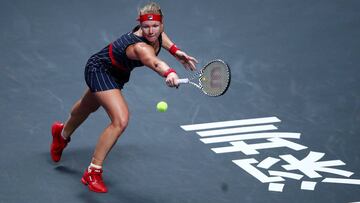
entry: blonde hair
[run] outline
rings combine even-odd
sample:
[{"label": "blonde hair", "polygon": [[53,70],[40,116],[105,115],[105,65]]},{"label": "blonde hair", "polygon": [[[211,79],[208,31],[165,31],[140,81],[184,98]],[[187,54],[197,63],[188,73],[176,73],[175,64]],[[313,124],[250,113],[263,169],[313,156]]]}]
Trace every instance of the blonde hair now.
[{"label": "blonde hair", "polygon": [[140,14],[138,15],[149,14],[159,14],[163,16],[163,14],[159,5],[160,4],[158,4],[154,2],[150,2],[146,4],[141,8],[140,8],[138,13]]}]

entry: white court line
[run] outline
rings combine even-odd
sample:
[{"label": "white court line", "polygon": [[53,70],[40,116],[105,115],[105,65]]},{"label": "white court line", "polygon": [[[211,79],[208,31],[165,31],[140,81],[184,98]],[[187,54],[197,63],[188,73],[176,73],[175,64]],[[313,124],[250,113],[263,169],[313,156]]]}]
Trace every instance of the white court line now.
[{"label": "white court line", "polygon": [[281,160],[276,158],[271,157],[267,157],[267,158],[260,162],[257,166],[257,167],[265,169],[268,169],[275,164]]},{"label": "white court line", "polygon": [[216,130],[202,131],[196,133],[202,137],[220,135],[230,134],[241,133],[254,132],[270,130],[277,130],[278,128],[273,125],[258,125],[260,126],[243,127],[233,128]]},{"label": "white court line", "polygon": [[279,171],[277,171],[269,170],[269,174],[272,176],[277,176],[293,179],[299,180],[304,176],[299,174],[294,173]]},{"label": "white court line", "polygon": [[[262,149],[266,149],[284,147],[290,148],[297,151],[304,149],[308,148],[307,147],[290,141],[285,140],[281,138],[271,138],[267,140],[271,141],[269,142],[253,144],[248,144],[243,141],[240,141],[230,142],[231,146],[212,148],[210,149],[216,153],[225,153],[238,152],[242,152],[247,155],[257,154],[260,153],[256,150]],[[321,169],[316,169],[319,171],[321,170],[324,171],[328,169],[324,169],[320,168]],[[332,170],[332,173],[334,173],[334,170]],[[336,170],[336,174],[339,174]]]},{"label": "white court line", "polygon": [[198,124],[189,125],[185,125],[179,126],[182,128],[186,131],[202,130],[206,129],[221,128],[237,126],[250,125],[254,125],[270,123],[282,122],[276,117],[266,117],[262,118],[248,119],[236,120],[219,122],[215,122]]},{"label": "white court line", "polygon": [[318,182],[308,181],[302,181],[301,186],[301,190],[309,190],[313,191],[314,190],[317,183]]},{"label": "white court line", "polygon": [[268,189],[269,191],[278,192],[282,192],[285,184],[281,183],[269,183]]},{"label": "white court line", "polygon": [[329,183],[334,183],[347,184],[360,185],[360,179],[352,179],[336,178],[324,178],[326,179],[322,180],[322,182]]},{"label": "white court line", "polygon": [[251,158],[250,159],[246,159],[232,160],[233,164],[234,163],[251,175],[263,183],[268,183],[275,182],[286,181],[281,177],[277,177],[279,176],[273,177],[269,177],[267,176],[263,173],[255,168],[252,164],[258,163],[257,159]]},{"label": "white court line", "polygon": [[274,138],[276,137],[281,138],[289,138],[300,139],[300,133],[279,132],[266,132],[264,133],[256,133],[244,134],[227,136],[215,137],[207,138],[203,138],[199,140],[203,142],[203,143],[208,144],[213,143],[217,143],[233,141],[249,140],[254,139]]}]

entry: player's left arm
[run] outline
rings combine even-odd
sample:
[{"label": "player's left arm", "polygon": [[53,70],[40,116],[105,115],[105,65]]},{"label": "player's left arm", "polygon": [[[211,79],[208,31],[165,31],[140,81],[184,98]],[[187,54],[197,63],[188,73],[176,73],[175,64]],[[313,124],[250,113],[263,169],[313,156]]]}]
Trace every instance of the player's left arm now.
[{"label": "player's left arm", "polygon": [[137,43],[131,48],[133,48],[135,56],[136,59],[141,61],[144,65],[152,69],[160,75],[166,77],[165,81],[168,86],[171,87],[178,87],[178,76],[174,70],[166,63],[158,58],[155,54],[154,48],[148,45],[149,44],[141,43]]},{"label": "player's left arm", "polygon": [[198,63],[198,61],[193,57],[188,55],[188,54],[176,47],[175,43],[170,40],[170,39],[164,31],[162,34],[162,47],[169,51],[180,63],[182,63],[185,68],[192,71],[196,69],[196,63]]}]

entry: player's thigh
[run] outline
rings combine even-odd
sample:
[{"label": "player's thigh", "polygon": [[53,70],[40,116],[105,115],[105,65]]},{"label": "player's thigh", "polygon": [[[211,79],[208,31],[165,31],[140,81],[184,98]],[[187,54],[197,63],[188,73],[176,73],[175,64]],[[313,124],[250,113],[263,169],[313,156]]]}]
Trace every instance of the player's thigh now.
[{"label": "player's thigh", "polygon": [[88,89],[87,89],[84,94],[82,98],[79,101],[79,110],[82,111],[89,111],[89,113],[96,111],[100,106],[100,104],[97,99],[95,95]]},{"label": "player's thigh", "polygon": [[97,100],[101,106],[105,109],[110,118],[113,122],[116,122],[121,125],[126,126],[129,118],[129,115],[128,106],[120,90],[118,89],[112,89],[110,90],[95,92],[94,94],[97,99]]}]

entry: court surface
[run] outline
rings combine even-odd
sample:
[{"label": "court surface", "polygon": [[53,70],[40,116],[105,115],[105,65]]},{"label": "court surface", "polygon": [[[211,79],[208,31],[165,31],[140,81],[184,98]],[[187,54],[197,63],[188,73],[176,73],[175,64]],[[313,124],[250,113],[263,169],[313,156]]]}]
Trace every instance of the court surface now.
[{"label": "court surface", "polygon": [[[0,105],[1,118],[0,125],[0,203],[35,202],[132,202],[138,203],[265,202],[324,202],[343,203],[360,201],[360,149],[360,68],[360,0],[339,1],[331,0],[307,1],[267,0],[215,1],[159,1],[165,16],[165,30],[178,46],[199,60],[199,68],[211,59],[220,58],[228,62],[232,69],[232,84],[223,97],[211,98],[201,94],[197,89],[184,85],[177,89],[168,88],[161,77],[147,68],[136,68],[124,92],[131,114],[129,126],[110,154],[104,165],[104,178],[109,188],[109,194],[94,194],[79,182],[83,171],[89,164],[98,136],[109,121],[103,109],[92,115],[75,133],[59,164],[52,163],[49,153],[50,127],[53,121],[66,119],[73,104],[83,93],[86,87],[83,75],[84,65],[90,56],[136,25],[136,9],[144,2],[119,0],[94,1],[2,0],[0,11]],[[159,56],[176,69],[181,77],[191,75],[164,50]],[[165,113],[156,112],[156,102],[166,100],[170,109]],[[186,130],[186,126],[212,122],[202,129]]]}]

